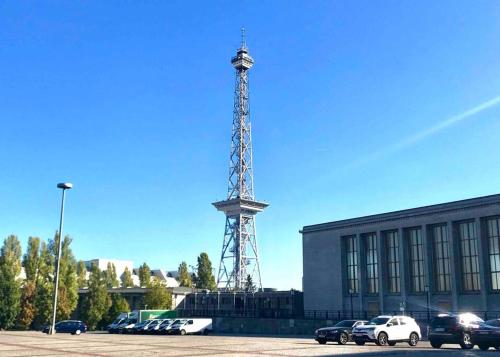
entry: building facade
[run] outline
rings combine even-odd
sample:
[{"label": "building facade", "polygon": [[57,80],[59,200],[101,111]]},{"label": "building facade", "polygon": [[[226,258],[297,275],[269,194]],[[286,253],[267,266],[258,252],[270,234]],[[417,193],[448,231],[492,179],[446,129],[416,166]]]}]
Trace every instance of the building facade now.
[{"label": "building facade", "polygon": [[302,228],[303,252],[303,285],[305,310],[323,310],[349,312],[356,311],[376,313],[402,311],[429,311],[433,314],[443,312],[473,311],[477,312],[500,311],[500,194],[483,197],[321,224],[306,226]]}]

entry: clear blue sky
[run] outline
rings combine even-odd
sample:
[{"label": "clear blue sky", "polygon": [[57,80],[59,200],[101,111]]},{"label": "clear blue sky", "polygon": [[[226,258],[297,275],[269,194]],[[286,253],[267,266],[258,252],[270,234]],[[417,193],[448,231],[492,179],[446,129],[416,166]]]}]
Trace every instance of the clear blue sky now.
[{"label": "clear blue sky", "polygon": [[102,257],[134,260],[137,265],[145,260],[153,267],[176,269],[182,259],[193,265],[198,254],[205,250],[218,268],[225,218],[210,205],[226,195],[234,79],[230,59],[240,42],[240,26],[246,26],[248,46],[256,64],[251,72],[251,107],[253,128],[256,196],[271,206],[256,218],[264,286],[301,288],[302,247],[299,229],[304,225],[491,194],[500,192],[500,1],[437,1],[275,1],[265,4],[246,1],[193,2],[69,1],[34,2],[6,1],[0,2],[0,238],[15,232],[25,245],[28,236],[52,237],[58,225],[60,193],[55,184],[68,179],[76,186],[68,195],[65,231],[74,238],[73,250],[79,259]]}]

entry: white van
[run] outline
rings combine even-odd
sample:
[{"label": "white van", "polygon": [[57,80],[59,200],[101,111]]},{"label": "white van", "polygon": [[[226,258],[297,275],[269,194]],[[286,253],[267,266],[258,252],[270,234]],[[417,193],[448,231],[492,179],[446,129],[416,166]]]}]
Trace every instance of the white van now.
[{"label": "white van", "polygon": [[174,334],[186,335],[187,334],[202,334],[206,335],[212,331],[212,319],[202,318],[192,318],[188,319],[182,319],[176,320],[174,324],[170,327],[169,333]]}]

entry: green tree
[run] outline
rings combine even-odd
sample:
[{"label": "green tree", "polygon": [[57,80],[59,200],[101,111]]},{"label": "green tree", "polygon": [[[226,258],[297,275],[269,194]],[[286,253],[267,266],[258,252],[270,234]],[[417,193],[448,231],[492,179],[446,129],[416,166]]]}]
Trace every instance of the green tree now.
[{"label": "green tree", "polygon": [[256,289],[255,285],[253,282],[252,276],[249,273],[246,278],[245,286],[244,288],[246,292],[250,292],[251,293],[255,291]]},{"label": "green tree", "polygon": [[[78,301],[78,286],[76,261],[70,247],[72,240],[69,236],[65,236],[62,242],[59,274],[58,297],[56,320],[62,320],[69,319],[73,311],[76,309]],[[54,258],[57,254],[59,235],[57,231],[54,240],[49,242],[50,250]]]},{"label": "green tree", "polygon": [[5,239],[0,255],[0,328],[7,329],[13,326],[20,310],[20,303],[21,295],[20,282],[18,278],[21,271],[21,247],[18,238],[14,235],[10,235]]},{"label": "green tree", "polygon": [[119,286],[119,282],[117,278],[117,276],[116,269],[114,264],[108,261],[107,268],[103,273],[106,284],[109,289],[110,288],[118,287]]},{"label": "green tree", "polygon": [[178,279],[180,286],[185,287],[192,287],[193,283],[191,277],[191,276],[188,271],[188,267],[186,263],[186,262],[183,261],[179,266],[178,271],[179,276]]},{"label": "green tree", "polygon": [[110,297],[107,291],[106,282],[96,264],[92,264],[88,284],[88,291],[83,302],[84,320],[88,323],[89,329],[95,329],[108,312],[112,302]]},{"label": "green tree", "polygon": [[122,283],[122,287],[126,288],[133,287],[134,285],[134,284],[130,270],[129,271],[128,267],[125,267],[124,273],[122,275],[121,279]]},{"label": "green tree", "polygon": [[121,313],[126,312],[130,312],[130,308],[128,303],[126,299],[120,294],[111,294],[111,305],[106,315],[104,316],[101,324],[105,326],[109,324]]},{"label": "green tree", "polygon": [[154,278],[151,283],[148,291],[144,298],[144,302],[148,309],[172,309],[172,297],[170,292],[164,283],[158,279]]},{"label": "green tree", "polygon": [[149,266],[145,263],[139,267],[139,275],[140,287],[149,287],[150,283],[151,283],[151,272]]},{"label": "green tree", "polygon": [[84,261],[80,260],[77,265],[77,278],[78,288],[81,289],[86,288],[87,286],[87,281],[86,277],[87,269],[85,265]]},{"label": "green tree", "polygon": [[212,264],[209,258],[207,253],[203,252],[200,255],[197,260],[198,261],[197,268],[197,282],[196,287],[200,289],[207,289],[212,291],[216,289],[216,285],[215,278],[212,272]]},{"label": "green tree", "polygon": [[37,328],[48,323],[52,315],[53,284],[54,284],[53,278],[54,270],[54,256],[50,253],[48,245],[43,241],[41,241],[40,248],[38,272],[36,281],[35,304],[36,315],[33,323],[33,327]]},{"label": "green tree", "polygon": [[37,237],[29,237],[27,250],[23,257],[22,266],[24,266],[26,278],[22,284],[21,293],[21,309],[18,318],[18,324],[28,330],[31,326],[36,314],[35,300],[36,296],[37,275],[38,275],[40,260],[40,239]]}]

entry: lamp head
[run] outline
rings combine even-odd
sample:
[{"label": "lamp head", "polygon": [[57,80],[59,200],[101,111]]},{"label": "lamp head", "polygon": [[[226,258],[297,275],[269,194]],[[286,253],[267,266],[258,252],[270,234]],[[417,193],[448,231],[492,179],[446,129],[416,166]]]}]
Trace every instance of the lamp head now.
[{"label": "lamp head", "polygon": [[57,188],[64,189],[62,190],[70,189],[74,186],[73,185],[72,183],[58,183],[57,186]]}]

